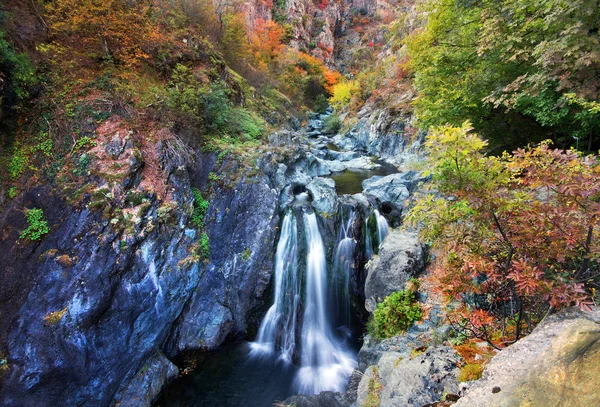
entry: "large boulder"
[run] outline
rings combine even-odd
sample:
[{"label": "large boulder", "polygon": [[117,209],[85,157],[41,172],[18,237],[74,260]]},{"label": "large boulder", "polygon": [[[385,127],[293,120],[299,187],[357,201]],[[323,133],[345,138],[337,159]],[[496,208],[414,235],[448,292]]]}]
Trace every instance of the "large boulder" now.
[{"label": "large boulder", "polygon": [[334,216],[338,208],[338,203],[335,186],[335,182],[329,178],[315,177],[306,187],[307,191],[312,195],[312,207],[319,213],[326,216]]},{"label": "large boulder", "polygon": [[384,352],[376,366],[372,366],[367,369],[358,387],[357,398],[357,406],[363,406],[368,399],[380,399],[379,407],[419,407],[440,401],[444,394],[456,394],[460,391],[457,379],[460,358],[451,347],[440,346],[426,349],[420,354],[416,356],[397,352]]},{"label": "large boulder", "polygon": [[379,255],[375,256],[367,265],[368,274],[365,285],[365,308],[372,313],[375,309],[378,303],[382,302],[386,297],[395,292],[403,289],[409,278],[416,276],[425,269],[425,252],[416,235],[398,230],[392,230],[386,238],[380,250]]},{"label": "large boulder", "polygon": [[372,204],[380,209],[391,218],[396,219],[401,219],[402,213],[406,205],[406,201],[410,198],[411,194],[419,183],[425,180],[421,173],[414,171],[405,172],[394,174],[382,177],[376,176],[363,181],[363,194],[369,199]]},{"label": "large boulder", "polygon": [[591,312],[583,312],[573,309],[549,317],[538,326],[530,335],[502,351],[492,360],[484,372],[483,377],[470,388],[455,406],[462,407],[560,406],[579,407],[600,406],[600,308],[596,308]]},{"label": "large boulder", "polygon": [[122,407],[130,407],[149,406],[158,395],[164,383],[177,377],[180,370],[161,353],[158,352],[149,359],[131,381],[118,392],[114,399],[115,405]]}]

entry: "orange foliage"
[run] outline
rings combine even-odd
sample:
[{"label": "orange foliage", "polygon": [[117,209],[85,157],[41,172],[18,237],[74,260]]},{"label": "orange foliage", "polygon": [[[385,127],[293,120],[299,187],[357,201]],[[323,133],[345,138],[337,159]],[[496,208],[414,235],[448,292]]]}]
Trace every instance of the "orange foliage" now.
[{"label": "orange foliage", "polygon": [[90,57],[107,57],[112,58],[127,65],[134,65],[144,59],[148,58],[148,49],[161,38],[159,27],[151,21],[153,6],[151,0],[55,0],[48,5],[46,9],[52,34],[79,51]]},{"label": "orange foliage", "polygon": [[281,54],[284,48],[282,41],[285,31],[279,24],[271,20],[266,20],[260,19],[256,22],[254,30],[250,34],[250,44],[252,52],[256,61],[263,66],[266,65],[273,64]]}]

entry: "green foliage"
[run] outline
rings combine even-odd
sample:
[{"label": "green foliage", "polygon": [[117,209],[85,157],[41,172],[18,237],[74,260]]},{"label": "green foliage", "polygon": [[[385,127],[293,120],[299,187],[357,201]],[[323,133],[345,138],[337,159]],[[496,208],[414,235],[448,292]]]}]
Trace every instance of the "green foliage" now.
[{"label": "green foliage", "polygon": [[379,304],[374,312],[372,330],[372,334],[378,338],[389,338],[399,334],[406,330],[416,321],[420,320],[422,316],[422,309],[416,298],[416,293],[407,291],[398,291],[385,298],[383,302]]},{"label": "green foliage", "polygon": [[199,251],[200,258],[204,260],[208,260],[210,256],[210,244],[208,236],[206,233],[202,233],[198,249]]},{"label": "green foliage", "polygon": [[31,241],[35,241],[40,240],[43,235],[49,233],[49,228],[47,223],[44,218],[43,209],[34,208],[26,211],[25,214],[28,226],[20,235],[20,239],[27,239]]},{"label": "green foliage", "polygon": [[194,188],[193,187],[192,192],[194,197],[193,210],[191,221],[198,229],[202,229],[204,226],[204,219],[207,212],[209,205],[209,201],[205,200],[201,193],[198,189]]},{"label": "green foliage", "polygon": [[94,141],[89,137],[87,135],[76,140],[75,144],[73,147],[73,153],[76,153],[83,149],[85,149],[92,148],[96,146],[96,142]]},{"label": "green foliage", "polygon": [[178,63],[173,71],[171,79],[169,83],[169,92],[167,102],[168,107],[181,114],[186,115],[199,122],[202,118],[204,110],[204,98],[207,93],[207,89],[195,78],[192,71],[184,65]]},{"label": "green foliage", "polygon": [[313,103],[313,108],[315,112],[320,113],[325,113],[326,109],[330,106],[329,105],[326,95],[322,93],[321,93],[317,95],[316,96]]},{"label": "green foliage", "polygon": [[18,194],[17,188],[16,186],[12,186],[8,191],[8,195],[10,199],[14,199]]},{"label": "green foliage", "polygon": [[230,100],[231,92],[224,82],[216,81],[209,87],[202,84],[186,66],[179,64],[174,71],[169,84],[170,88],[167,104],[169,108],[173,110],[195,127],[204,127],[206,132],[213,136],[222,136],[239,137],[249,140],[255,140],[261,137],[265,129],[264,121],[254,113],[246,108],[232,105]]},{"label": "green foliage", "polygon": [[495,145],[506,147],[522,146],[530,142],[551,138],[564,144],[573,144],[573,136],[588,139],[587,148],[597,145],[600,119],[597,115],[586,115],[582,105],[568,103],[567,95],[572,93],[585,102],[595,102],[600,88],[600,35],[599,4],[590,0],[567,2],[556,0],[533,2],[526,0],[484,0],[473,3],[460,0],[428,0],[423,7],[428,19],[425,29],[412,35],[407,41],[411,64],[415,74],[414,82],[419,94],[415,105],[420,122],[423,127],[446,125],[459,126],[466,118]]},{"label": "green foliage", "polygon": [[29,95],[29,88],[36,84],[39,80],[35,69],[27,55],[16,52],[12,44],[5,39],[5,32],[0,30],[0,71],[7,75],[8,92],[13,92],[18,99],[26,99]]},{"label": "green foliage", "polygon": [[9,162],[8,167],[9,175],[12,180],[18,179],[23,173],[26,169],[29,162],[29,155],[26,147],[21,146],[17,146]]},{"label": "green foliage", "polygon": [[342,122],[339,116],[333,114],[326,119],[324,125],[324,130],[323,130],[325,134],[337,134],[341,128],[342,126]]}]

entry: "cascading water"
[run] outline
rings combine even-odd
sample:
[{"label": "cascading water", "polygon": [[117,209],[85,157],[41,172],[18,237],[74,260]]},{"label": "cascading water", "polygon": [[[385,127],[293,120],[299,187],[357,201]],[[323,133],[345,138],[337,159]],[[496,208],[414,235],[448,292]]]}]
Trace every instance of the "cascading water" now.
[{"label": "cascading water", "polygon": [[316,394],[326,390],[335,391],[342,391],[356,364],[356,360],[345,348],[344,344],[334,336],[328,319],[327,292],[327,278],[325,252],[324,247],[314,212],[304,213],[305,230],[308,249],[307,254],[306,281],[306,302],[301,337],[301,366],[295,381],[297,389],[301,394]]},{"label": "cascading water", "polygon": [[351,211],[346,222],[342,221],[342,227],[340,233],[340,240],[337,246],[334,264],[334,275],[336,284],[332,287],[334,291],[332,296],[335,298],[338,309],[337,315],[340,325],[338,328],[345,332],[348,337],[350,334],[351,313],[350,302],[350,278],[355,260],[355,256],[356,242],[351,233],[351,228],[355,220],[355,213]]},{"label": "cascading water", "polygon": [[[385,217],[376,209],[375,209],[372,215],[365,219],[365,250],[366,258],[369,259],[376,253],[378,253],[381,246],[385,238],[389,232],[389,225]],[[377,234],[374,237],[373,234],[376,227]],[[376,236],[377,242],[373,242]],[[373,219],[375,224],[373,226],[372,224]]]},{"label": "cascading water", "polygon": [[378,235],[378,243],[380,247],[383,243],[383,242],[389,231],[389,226],[387,221],[385,217],[381,215],[379,211],[376,208],[374,212],[376,218]]},{"label": "cascading water", "polygon": [[297,311],[300,298],[300,282],[298,274],[298,241],[297,220],[292,210],[285,215],[282,225],[280,239],[277,248],[275,266],[275,290],[274,303],[269,309],[260,326],[256,342],[251,344],[251,355],[257,356],[274,354],[276,350],[280,351],[279,358],[287,363],[291,363],[296,344],[296,337]]},{"label": "cascading water", "polygon": [[[262,322],[255,342],[251,344],[250,356],[265,356],[278,354],[278,360],[291,365],[294,360],[293,356],[299,351],[300,366],[294,381],[295,391],[302,394],[315,394],[325,391],[343,391],[350,375],[356,366],[355,356],[345,347],[346,335],[336,335],[331,323],[336,320],[336,311],[343,307],[348,314],[348,322],[350,310],[348,292],[349,268],[343,262],[350,262],[351,258],[335,260],[339,266],[336,271],[345,270],[344,284],[346,288],[341,293],[334,287],[337,296],[330,296],[327,271],[326,253],[314,211],[305,205],[307,201],[300,196],[296,201],[299,206],[288,211],[283,220],[280,240],[277,248],[275,270],[275,293],[274,302]],[[299,350],[296,341],[298,317],[302,280],[304,285],[302,324],[299,334],[300,339]],[[299,242],[306,242],[306,263],[304,280],[301,275],[302,267],[299,267]],[[351,257],[353,250],[348,247],[348,233],[350,220],[344,233],[345,237],[338,248],[338,252]],[[304,240],[299,239],[298,223],[301,219],[304,229]],[[334,299],[336,303],[330,305],[330,299]]]}]

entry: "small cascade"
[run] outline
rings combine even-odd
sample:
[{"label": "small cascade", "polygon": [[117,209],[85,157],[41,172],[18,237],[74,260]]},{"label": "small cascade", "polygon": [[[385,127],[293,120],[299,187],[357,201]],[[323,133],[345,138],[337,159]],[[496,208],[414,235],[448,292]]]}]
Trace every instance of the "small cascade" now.
[{"label": "small cascade", "polygon": [[347,222],[342,219],[339,241],[337,247],[334,262],[334,276],[336,284],[332,287],[334,291],[334,296],[338,310],[337,315],[340,326],[337,328],[344,330],[346,335],[350,335],[351,312],[350,303],[350,277],[354,266],[355,258],[356,241],[351,234],[351,229],[356,217],[354,211],[350,211]]},{"label": "small cascade", "polygon": [[307,248],[306,285],[306,299],[303,324],[301,334],[301,366],[295,381],[297,390],[303,394],[315,394],[325,391],[343,391],[356,364],[355,358],[345,349],[344,344],[335,337],[331,329],[327,301],[327,276],[325,252],[315,213],[311,211],[304,213],[304,218]]},{"label": "small cascade", "polygon": [[381,215],[379,211],[375,208],[374,214],[376,219],[378,236],[378,244],[380,248],[383,243],[383,242],[389,231],[389,226],[387,221],[385,217]]},{"label": "small cascade", "polygon": [[374,254],[378,253],[381,246],[385,238],[389,232],[389,225],[385,217],[376,209],[375,209],[370,217],[366,218],[364,227],[365,233],[365,254],[367,259],[371,259]]},{"label": "small cascade", "polygon": [[275,290],[274,303],[269,309],[260,326],[256,341],[251,344],[251,356],[272,355],[279,349],[279,358],[286,363],[291,363],[296,344],[296,332],[298,304],[300,300],[300,282],[298,274],[298,231],[296,217],[291,209],[285,216],[282,225],[280,239],[277,247],[275,265]]},{"label": "small cascade", "polygon": [[365,254],[367,259],[369,259],[373,257],[374,253],[372,239],[372,233],[368,216],[364,221],[364,234],[365,240],[364,238],[365,246]]}]

